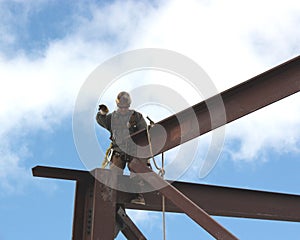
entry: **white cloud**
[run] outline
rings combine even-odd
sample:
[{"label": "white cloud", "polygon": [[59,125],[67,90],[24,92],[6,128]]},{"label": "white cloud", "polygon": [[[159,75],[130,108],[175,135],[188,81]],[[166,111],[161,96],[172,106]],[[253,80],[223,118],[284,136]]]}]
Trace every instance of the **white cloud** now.
[{"label": "white cloud", "polygon": [[29,179],[31,177],[29,172],[24,170],[26,169],[22,165],[22,157],[28,156],[28,150],[25,145],[20,149],[16,155],[11,147],[9,142],[2,138],[0,141],[0,153],[1,157],[0,166],[0,180],[1,178],[0,185],[1,191],[0,196],[11,194],[21,193],[26,183]]},{"label": "white cloud", "polygon": [[227,136],[228,140],[236,140],[239,146],[237,149],[233,150],[226,146],[224,151],[228,151],[234,160],[243,160],[247,161],[260,160],[271,160],[264,157],[269,150],[271,150],[278,155],[290,152],[300,153],[300,140],[299,136],[300,132],[300,109],[299,104],[300,98],[299,94],[296,94],[273,104],[267,107],[249,115],[228,125],[227,132]]},{"label": "white cloud", "polygon": [[137,225],[142,227],[143,228],[151,229],[155,227],[160,219],[160,216],[158,216],[162,214],[156,212],[142,211],[130,210],[128,210],[126,211],[128,215]]},{"label": "white cloud", "polygon": [[[212,1],[208,2],[190,1],[171,1],[157,13],[156,21],[147,21],[143,30],[142,39],[138,38],[133,44],[134,47],[162,47],[177,51],[190,57],[206,70],[220,91],[224,90],[261,73],[299,54],[300,46],[299,14],[300,8],[298,1],[276,1],[276,3],[269,1]],[[299,94],[296,95],[243,118],[229,125],[226,130],[227,144],[224,150],[230,152],[233,159],[237,160],[242,159],[248,161],[262,158],[268,150],[272,150],[279,154],[288,151],[299,151],[299,130],[300,123]],[[232,140],[239,142],[240,148],[228,149]]]},{"label": "white cloud", "polygon": [[[16,138],[32,131],[47,130],[52,129],[54,125],[66,117],[71,115],[76,97],[81,85],[95,67],[104,60],[116,53],[115,51],[116,47],[123,43],[123,39],[117,39],[114,43],[110,43],[109,39],[89,39],[92,33],[97,37],[97,32],[101,32],[108,22],[113,23],[127,31],[134,25],[129,18],[128,13],[120,11],[126,6],[132,9],[131,14],[135,13],[141,16],[140,10],[131,8],[132,2],[121,4],[117,3],[105,9],[95,8],[89,17],[91,20],[82,22],[74,32],[72,36],[69,35],[62,39],[51,42],[41,57],[33,59],[17,51],[18,54],[10,58],[6,57],[4,47],[0,52],[0,123],[1,127],[0,134],[0,138],[5,138],[5,145],[1,144],[1,158],[0,179],[5,178],[9,176],[8,172],[12,174],[15,172],[22,172],[24,176],[28,170],[20,167],[21,163],[21,152],[17,150],[12,150],[11,146]],[[111,33],[113,38],[118,38],[117,33],[119,29],[108,29],[102,37],[104,38]],[[12,29],[7,33],[13,36],[17,36]],[[21,147],[25,148],[26,140],[20,142]],[[125,16],[120,19],[115,15],[121,13]],[[80,20],[84,16],[75,16]],[[101,20],[99,23],[99,15],[101,15]],[[133,20],[138,21],[138,16]],[[20,22],[24,18],[23,13]]]},{"label": "white cloud", "polygon": [[[0,137],[6,136],[7,147],[1,147],[2,157],[0,161],[2,166],[8,166],[12,160],[11,169],[20,167],[20,152],[16,152],[12,156],[10,137],[11,133],[20,134],[29,130],[50,129],[53,125],[72,113],[72,108],[79,88],[90,72],[102,61],[124,50],[146,47],[154,47],[165,48],[179,52],[191,58],[206,70],[220,91],[224,90],[264,71],[298,54],[300,47],[299,13],[300,5],[297,1],[225,1],[191,1],[169,1],[159,6],[154,6],[149,3],[138,3],[131,1],[119,1],[100,7],[93,4],[81,6],[90,13],[81,15],[79,3],[78,16],[71,16],[77,24],[65,37],[49,43],[42,55],[34,59],[23,54],[18,54],[8,59],[4,53],[4,49],[0,49],[0,126],[1,124]],[[300,108],[296,97],[274,104],[273,111],[262,110],[232,124],[227,128],[228,140],[234,139],[241,143],[241,148],[231,153],[234,159],[256,159],[264,148],[282,148],[286,150],[299,151],[299,132],[295,131],[300,126]],[[0,27],[0,31],[3,37],[0,43],[3,48],[16,40],[15,29],[4,26],[13,26],[17,18],[12,18],[12,13],[2,8],[0,16],[8,16]],[[27,22],[29,9],[26,14],[21,14],[19,21]],[[0,176],[3,176],[4,167],[0,171]],[[283,114],[275,116],[275,112]],[[39,7],[43,6],[41,1]]]},{"label": "white cloud", "polygon": [[[297,27],[298,23],[297,18],[300,6],[294,1],[278,1],[276,5],[272,3],[272,12],[269,6],[270,1],[249,1],[248,3],[237,1],[212,1],[209,5],[198,1],[189,0],[184,2],[180,1],[171,1],[155,15],[155,20],[148,19],[142,28],[143,32],[138,32],[139,37],[135,35],[133,43],[133,47],[162,47],[177,51],[193,59],[205,69],[216,83],[220,90],[223,90],[257,74],[266,69],[271,64],[275,64],[288,59],[291,55],[295,55],[299,49],[299,43],[295,46],[294,41],[295,37],[299,38],[300,34]],[[259,31],[261,40],[260,44],[263,44],[267,53],[273,53],[271,57],[260,54],[261,46],[255,43]],[[274,61],[274,53],[278,54],[281,51],[289,52],[289,56],[285,54],[277,55]],[[271,63],[266,60],[272,59]],[[295,52],[291,53],[292,48]],[[285,36],[284,40],[281,36]]]}]

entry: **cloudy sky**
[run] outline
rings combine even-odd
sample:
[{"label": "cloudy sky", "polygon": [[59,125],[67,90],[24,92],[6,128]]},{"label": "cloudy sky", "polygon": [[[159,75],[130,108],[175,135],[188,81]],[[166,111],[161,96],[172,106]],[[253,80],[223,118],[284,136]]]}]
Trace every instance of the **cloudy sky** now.
[{"label": "cloudy sky", "polygon": [[[297,0],[274,1],[265,0],[239,1],[235,0],[223,1],[196,0],[180,1],[70,1],[20,0],[10,1],[0,0],[0,116],[0,240],[22,239],[70,239],[72,225],[74,182],[32,178],[31,168],[40,165],[78,169],[84,169],[85,165],[79,157],[74,143],[72,129],[72,118],[77,95],[82,85],[94,70],[105,61],[127,51],[144,48],[161,48],[177,52],[191,59],[204,69],[220,92],[246,80],[294,57],[298,56],[300,51],[300,4]],[[300,95],[296,94],[230,124],[225,129],[225,141],[219,158],[213,170],[204,178],[199,178],[199,168],[205,155],[201,147],[205,148],[209,135],[200,138],[200,148],[192,165],[180,180],[211,184],[299,194],[300,144]],[[202,97],[183,81],[165,72],[157,73],[136,73],[120,79],[100,93],[113,111],[113,102],[118,91],[123,90],[133,91],[138,87],[149,84],[160,84],[173,90],[190,104],[196,104]],[[300,225],[295,223],[225,218],[215,218],[241,239],[297,239],[300,235]],[[209,235],[184,215],[167,214],[167,238],[172,239],[211,239]],[[161,215],[156,213],[134,212],[128,212],[149,239],[161,239]],[[152,100],[152,106],[139,106],[143,114],[153,116],[157,122],[175,111],[173,106],[154,105]],[[107,134],[96,126],[95,130],[100,140],[99,146],[105,150],[108,144]],[[151,99],[152,92],[145,91],[144,95]],[[121,234],[117,239],[125,239]],[[151,225],[144,219],[151,220]],[[179,232],[178,228],[187,229]]]}]

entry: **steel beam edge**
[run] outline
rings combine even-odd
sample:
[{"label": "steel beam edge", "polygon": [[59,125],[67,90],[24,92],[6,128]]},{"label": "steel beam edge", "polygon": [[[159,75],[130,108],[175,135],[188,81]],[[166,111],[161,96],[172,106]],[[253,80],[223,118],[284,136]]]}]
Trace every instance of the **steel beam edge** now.
[{"label": "steel beam edge", "polygon": [[89,180],[92,176],[89,171],[81,170],[69,169],[53,167],[45,166],[39,166],[39,165],[32,168],[32,172],[33,176],[38,177],[51,178],[67,180]]},{"label": "steel beam edge", "polygon": [[[269,220],[300,222],[300,195],[293,194],[272,192],[229,187],[209,185],[203,184],[174,181],[175,182],[167,181],[204,210],[211,215],[229,217],[249,218]],[[119,198],[118,202],[124,202],[127,209],[136,209],[154,211],[161,211],[162,207],[161,202],[161,195],[159,191],[154,191],[143,194],[147,204],[144,206],[138,206],[129,202],[133,195],[129,193],[120,192],[118,196]],[[166,211],[169,212],[183,213],[183,211],[168,200],[166,200]],[[124,176],[124,182],[129,180]]]}]

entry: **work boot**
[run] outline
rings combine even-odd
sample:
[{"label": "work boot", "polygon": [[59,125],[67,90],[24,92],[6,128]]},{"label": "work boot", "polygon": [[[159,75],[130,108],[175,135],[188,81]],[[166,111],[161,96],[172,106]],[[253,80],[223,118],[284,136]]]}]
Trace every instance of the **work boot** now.
[{"label": "work boot", "polygon": [[131,202],[132,203],[134,204],[145,205],[145,200],[142,194],[138,194],[137,197],[137,198],[132,199]]}]

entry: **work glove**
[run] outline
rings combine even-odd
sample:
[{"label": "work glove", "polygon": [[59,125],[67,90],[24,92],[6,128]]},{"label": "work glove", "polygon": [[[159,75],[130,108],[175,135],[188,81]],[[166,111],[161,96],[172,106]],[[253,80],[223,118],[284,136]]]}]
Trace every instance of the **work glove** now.
[{"label": "work glove", "polygon": [[100,113],[100,114],[105,115],[109,112],[109,110],[107,106],[103,104],[100,104],[98,110]]}]

